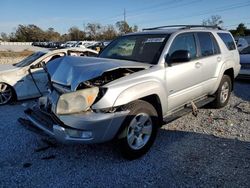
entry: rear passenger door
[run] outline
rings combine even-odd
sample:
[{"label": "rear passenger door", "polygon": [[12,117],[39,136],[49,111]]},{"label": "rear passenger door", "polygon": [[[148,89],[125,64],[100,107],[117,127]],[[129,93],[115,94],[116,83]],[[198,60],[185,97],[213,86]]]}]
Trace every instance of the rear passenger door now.
[{"label": "rear passenger door", "polygon": [[208,32],[198,32],[197,31],[196,36],[198,40],[198,51],[199,65],[201,69],[202,73],[202,80],[203,94],[207,94],[213,90],[215,82],[217,81],[216,74],[216,72],[220,66],[222,59],[218,43],[212,33]]}]

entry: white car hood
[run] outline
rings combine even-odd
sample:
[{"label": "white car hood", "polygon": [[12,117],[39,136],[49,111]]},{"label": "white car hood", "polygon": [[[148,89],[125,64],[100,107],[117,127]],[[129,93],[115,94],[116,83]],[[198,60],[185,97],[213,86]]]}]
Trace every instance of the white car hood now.
[{"label": "white car hood", "polygon": [[51,76],[51,81],[59,84],[67,86],[71,86],[71,90],[75,90],[81,82],[87,81],[102,75],[104,72],[116,69],[123,68],[149,68],[151,64],[133,62],[133,61],[118,60],[101,58],[85,57],[80,57],[64,56],[66,57],[59,58],[49,63],[47,67]]}]

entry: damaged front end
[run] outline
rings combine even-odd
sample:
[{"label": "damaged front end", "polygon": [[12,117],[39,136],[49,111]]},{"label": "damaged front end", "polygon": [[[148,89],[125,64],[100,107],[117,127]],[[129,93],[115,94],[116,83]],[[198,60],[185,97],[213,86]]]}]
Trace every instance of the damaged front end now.
[{"label": "damaged front end", "polygon": [[[126,76],[138,71],[145,69],[141,67],[134,67],[130,68],[124,67],[117,67],[110,70],[106,70],[94,78],[90,76],[91,79],[83,79],[81,83],[78,78],[72,79],[72,85],[65,85],[61,84],[60,80],[58,81],[52,78],[53,89],[49,95],[40,98],[38,104],[31,109],[28,109],[24,112],[33,125],[42,130],[49,135],[56,138],[58,140],[63,142],[98,143],[104,142],[114,138],[121,126],[126,116],[130,112],[121,110],[121,108],[113,108],[113,107],[102,109],[91,109],[92,105],[98,102],[105,94],[107,90],[105,84]],[[77,87],[72,87],[77,79],[79,83],[78,83]]]},{"label": "damaged front end", "polygon": [[124,119],[128,113],[127,111],[121,111],[105,113],[106,112],[95,112],[91,109],[91,105],[96,98],[99,91],[97,87],[93,88],[81,90],[74,92],[62,94],[59,93],[54,89],[51,94],[46,97],[39,98],[39,103],[31,109],[28,109],[25,111],[26,117],[30,120],[32,124],[46,133],[51,136],[62,142],[67,143],[75,142],[82,143],[98,143],[107,141],[113,139],[118,131]]}]

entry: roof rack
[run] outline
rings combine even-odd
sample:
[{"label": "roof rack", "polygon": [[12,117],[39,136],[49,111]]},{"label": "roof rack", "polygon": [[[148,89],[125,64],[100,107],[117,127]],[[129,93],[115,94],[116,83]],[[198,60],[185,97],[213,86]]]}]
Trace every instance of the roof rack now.
[{"label": "roof rack", "polygon": [[175,28],[184,29],[199,28],[210,28],[215,29],[222,30],[222,28],[218,26],[214,25],[169,25],[167,26],[162,26],[150,28],[144,28],[143,31],[150,30],[154,30],[168,28]]}]

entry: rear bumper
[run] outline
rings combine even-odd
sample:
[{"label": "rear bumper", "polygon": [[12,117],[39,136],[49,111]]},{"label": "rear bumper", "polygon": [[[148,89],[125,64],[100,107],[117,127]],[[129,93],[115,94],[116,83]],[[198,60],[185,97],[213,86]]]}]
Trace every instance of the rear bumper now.
[{"label": "rear bumper", "polygon": [[30,126],[34,126],[38,128],[47,134],[61,142],[66,143],[100,143],[111,140],[115,137],[123,122],[125,118],[129,111],[116,112],[112,113],[103,113],[87,112],[80,114],[76,114],[60,116],[55,116],[54,114],[45,112],[37,107],[32,108],[34,109],[27,109],[25,112],[27,119],[31,122]]}]

